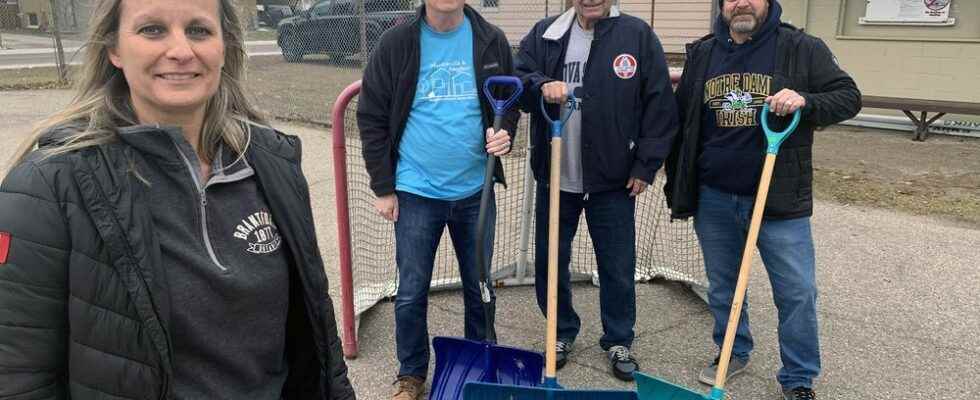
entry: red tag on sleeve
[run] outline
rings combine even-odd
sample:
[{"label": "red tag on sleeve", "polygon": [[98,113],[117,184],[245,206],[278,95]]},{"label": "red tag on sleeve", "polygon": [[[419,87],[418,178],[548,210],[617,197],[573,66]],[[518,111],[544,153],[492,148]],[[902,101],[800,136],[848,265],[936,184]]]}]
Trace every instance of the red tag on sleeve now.
[{"label": "red tag on sleeve", "polygon": [[9,251],[11,235],[7,232],[0,232],[0,265],[5,264],[6,262]]}]

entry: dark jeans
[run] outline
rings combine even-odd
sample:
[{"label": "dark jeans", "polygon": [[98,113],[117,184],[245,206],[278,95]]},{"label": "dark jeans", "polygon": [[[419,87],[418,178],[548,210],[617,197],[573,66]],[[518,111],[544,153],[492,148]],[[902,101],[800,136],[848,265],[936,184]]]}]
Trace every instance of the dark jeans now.
[{"label": "dark jeans", "polygon": [[[784,220],[763,219],[757,246],[771,283],[775,305],[778,311],[778,334],[782,366],[776,378],[786,390],[800,386],[812,387],[812,381],[820,372],[820,360],[816,306],[815,257],[809,217]],[[703,251],[706,271],[709,282],[709,307],[715,320],[713,335],[714,342],[720,347],[726,330],[741,259],[753,211],[754,196],[741,196],[702,186],[694,226]],[[733,357],[747,360],[753,348],[753,341],[749,327],[747,301],[742,310],[733,350]]]},{"label": "dark jeans", "polygon": [[[480,293],[476,253],[477,222],[481,192],[461,200],[449,201],[432,199],[405,192],[397,192],[399,211],[399,219],[395,223],[396,261],[399,273],[399,283],[395,303],[396,340],[397,354],[400,364],[399,376],[411,376],[426,377],[430,355],[427,322],[428,293],[431,282],[436,251],[444,230],[447,225],[458,260],[463,287],[465,314],[465,337],[474,340],[484,340],[486,333],[484,314]],[[487,268],[492,253],[494,230],[489,228],[485,237]],[[488,211],[488,228],[494,225],[496,211],[495,204],[492,199]],[[493,318],[495,296],[491,288],[491,322]]]},{"label": "dark jeans", "polygon": [[[572,242],[578,226],[580,216],[584,210],[597,261],[600,286],[600,305],[603,335],[600,339],[600,346],[605,350],[617,345],[630,347],[634,338],[635,314],[635,198],[629,196],[629,191],[622,189],[585,195],[566,192],[560,192],[558,262],[558,338],[565,341],[574,341],[580,330],[581,322],[573,307],[569,268]],[[549,193],[547,184],[539,183],[537,192],[535,244],[536,292],[538,304],[542,312],[546,314],[547,306],[547,274]]]}]

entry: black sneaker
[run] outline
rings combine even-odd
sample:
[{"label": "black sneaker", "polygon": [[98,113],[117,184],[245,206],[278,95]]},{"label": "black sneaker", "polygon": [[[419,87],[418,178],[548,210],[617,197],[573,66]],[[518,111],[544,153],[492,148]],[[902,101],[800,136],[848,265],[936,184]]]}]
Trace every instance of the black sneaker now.
[{"label": "black sneaker", "polygon": [[784,390],[783,394],[784,396],[784,400],[816,400],[816,395],[814,391],[810,388],[804,387],[797,387],[790,390]]},{"label": "black sneaker", "polygon": [[630,349],[624,346],[612,346],[608,351],[608,356],[613,374],[616,378],[625,381],[634,381],[633,373],[639,371],[638,364],[631,354]]},{"label": "black sneaker", "polygon": [[560,369],[564,367],[568,361],[569,355],[572,350],[573,342],[560,339],[556,340],[556,369]]}]

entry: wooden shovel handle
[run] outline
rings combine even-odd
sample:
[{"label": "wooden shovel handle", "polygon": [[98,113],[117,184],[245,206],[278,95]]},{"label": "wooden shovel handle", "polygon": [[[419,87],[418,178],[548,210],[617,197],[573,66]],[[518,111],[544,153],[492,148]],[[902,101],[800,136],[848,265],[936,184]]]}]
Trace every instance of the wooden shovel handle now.
[{"label": "wooden shovel handle", "polygon": [[554,137],[551,141],[551,156],[549,190],[548,249],[547,315],[546,348],[546,363],[545,378],[556,378],[556,366],[557,318],[558,301],[557,297],[558,263],[559,207],[560,188],[561,137]]},{"label": "wooden shovel handle", "polygon": [[764,166],[754,205],[750,227],[741,260],[738,277],[728,323],[724,339],[715,379],[715,389],[724,389],[735,337],[742,310],[751,268],[751,264],[760,230],[774,165],[776,158],[776,154],[766,154]]}]

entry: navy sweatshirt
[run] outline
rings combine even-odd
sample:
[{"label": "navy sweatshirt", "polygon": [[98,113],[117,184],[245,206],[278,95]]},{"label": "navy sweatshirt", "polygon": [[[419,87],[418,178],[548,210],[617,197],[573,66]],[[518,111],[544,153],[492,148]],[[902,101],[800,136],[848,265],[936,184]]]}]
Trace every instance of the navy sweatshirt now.
[{"label": "navy sweatshirt", "polygon": [[698,165],[701,183],[716,189],[742,195],[752,195],[756,192],[765,154],[765,138],[758,120],[765,98],[772,94],[778,29],[782,8],[776,0],[772,0],[768,16],[761,28],[744,44],[736,44],[731,38],[728,25],[719,14],[714,26],[714,32],[717,40],[711,54],[711,60],[705,76],[705,88],[702,118],[701,143]]}]

